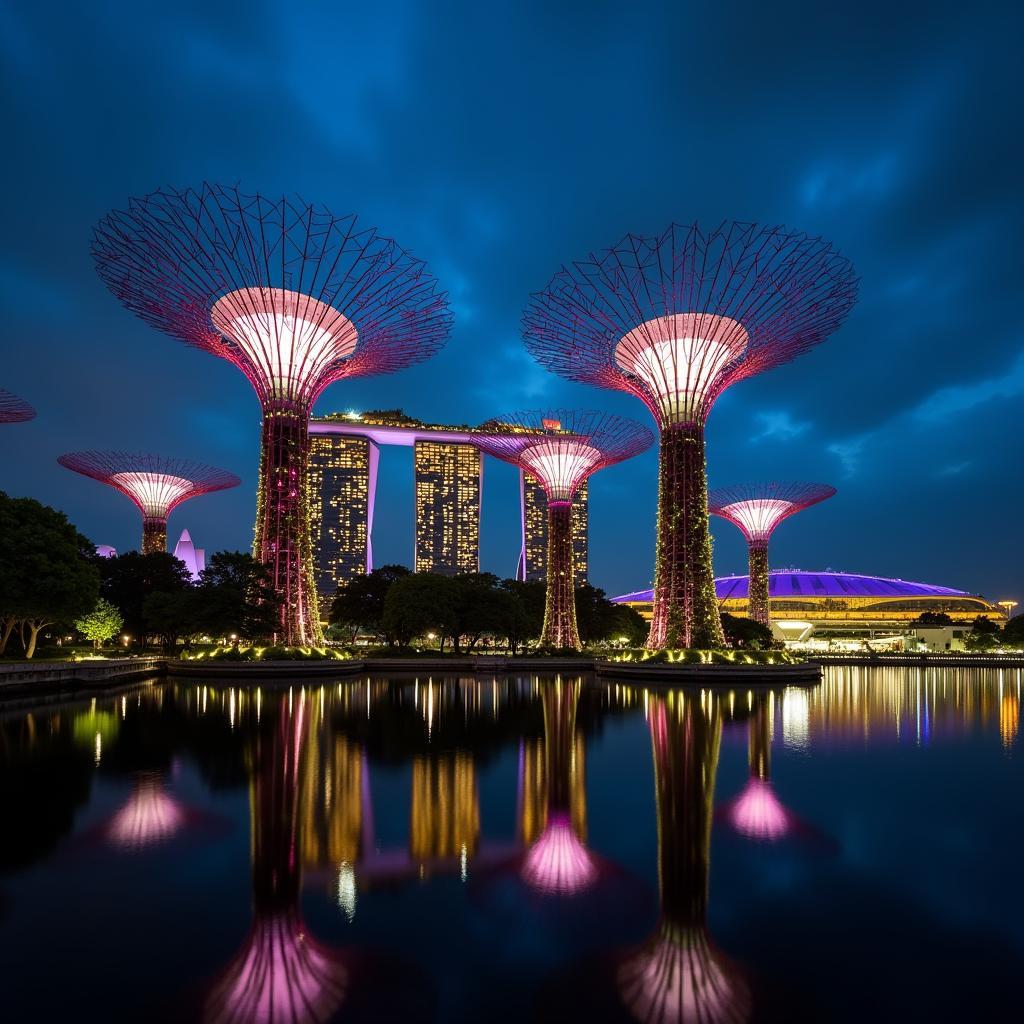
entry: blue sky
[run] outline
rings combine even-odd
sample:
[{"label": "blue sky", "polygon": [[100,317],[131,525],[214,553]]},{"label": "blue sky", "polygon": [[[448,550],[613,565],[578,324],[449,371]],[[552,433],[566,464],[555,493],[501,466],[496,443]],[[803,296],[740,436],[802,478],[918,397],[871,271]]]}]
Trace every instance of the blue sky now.
[{"label": "blue sky", "polygon": [[[492,3],[251,3],[28,3],[0,5],[0,96],[6,129],[4,237],[0,255],[1,385],[31,400],[41,415],[31,424],[3,429],[0,487],[62,507],[92,539],[126,549],[138,544],[138,515],[125,499],[55,465],[67,449],[114,447],[195,458],[237,472],[244,486],[184,505],[172,515],[171,534],[186,526],[206,549],[246,547],[251,539],[259,412],[249,385],[232,366],[161,336],[119,306],[94,273],[88,249],[92,225],[109,210],[159,186],[238,181],[249,191],[297,192],[340,213],[354,212],[424,258],[449,293],[457,321],[447,348],[431,361],[396,375],[332,385],[317,411],[400,406],[425,420],[477,422],[504,411],[548,404],[604,408],[648,420],[637,399],[562,382],[533,363],[522,348],[518,323],[525,300],[565,262],[632,232],[657,233],[671,221],[754,220],[824,235],[853,260],[861,279],[859,304],[841,331],[809,355],[727,391],[708,422],[711,485],[769,477],[831,481],[839,495],[779,527],[772,563],[893,575],[1024,600],[1024,561],[1014,527],[1024,496],[1020,412],[1024,389],[1024,325],[1020,311],[1022,204],[1019,46],[1024,18],[1013,5]],[[652,565],[657,456],[652,453],[597,475],[592,484],[591,579],[614,594],[648,584]],[[410,562],[412,523],[411,457],[404,449],[383,452],[375,540],[376,559]],[[489,461],[485,481],[482,567],[511,575],[518,547],[515,473]],[[717,571],[744,571],[745,553],[735,528],[715,522]]]}]

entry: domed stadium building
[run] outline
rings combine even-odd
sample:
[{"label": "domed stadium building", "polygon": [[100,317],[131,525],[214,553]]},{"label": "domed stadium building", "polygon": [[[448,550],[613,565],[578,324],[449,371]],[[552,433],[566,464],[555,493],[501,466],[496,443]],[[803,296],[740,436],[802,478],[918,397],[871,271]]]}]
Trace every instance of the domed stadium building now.
[{"label": "domed stadium building", "polygon": [[[969,629],[976,616],[983,615],[1002,626],[1007,621],[1004,610],[980,596],[952,588],[874,576],[826,571],[778,570],[769,573],[769,600],[772,625],[776,634],[790,640],[832,637],[869,638],[913,632],[916,621],[923,612],[944,613],[953,621],[954,630]],[[748,604],[748,576],[717,577],[715,584],[720,610],[735,616],[746,617]],[[643,590],[613,598],[614,602],[631,605],[647,619],[651,616],[652,590]]]}]

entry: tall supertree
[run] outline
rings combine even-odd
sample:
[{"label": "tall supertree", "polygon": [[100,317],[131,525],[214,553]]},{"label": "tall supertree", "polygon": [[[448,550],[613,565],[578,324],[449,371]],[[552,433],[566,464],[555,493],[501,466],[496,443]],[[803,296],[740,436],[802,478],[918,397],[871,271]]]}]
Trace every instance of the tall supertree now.
[{"label": "tall supertree", "polygon": [[490,421],[482,429],[494,430],[492,434],[475,436],[474,443],[487,453],[516,465],[532,474],[543,487],[548,502],[548,536],[545,615],[541,638],[541,644],[562,648],[580,648],[575,606],[571,504],[576,490],[594,472],[645,451],[653,442],[653,435],[647,428],[633,421],[606,413],[558,409],[517,413]]},{"label": "tall supertree", "polygon": [[776,527],[788,517],[836,494],[835,488],[826,484],[768,482],[715,489],[708,496],[708,511],[733,523],[744,535],[748,542],[749,558],[748,593],[748,616],[764,625],[769,626],[769,577],[768,542]]},{"label": "tall supertree", "polygon": [[35,418],[36,410],[27,402],[4,389],[0,389],[0,423],[12,423],[23,422]]},{"label": "tall supertree", "polygon": [[715,400],[730,384],[787,361],[824,339],[840,325],[856,299],[856,282],[851,265],[825,241],[779,228],[727,222],[714,229],[673,225],[658,237],[627,236],[613,248],[562,269],[543,291],[532,296],[524,315],[525,345],[542,365],[568,379],[631,392],[647,404],[661,431],[658,519],[653,614],[648,647],[718,647],[724,642],[713,581],[708,521],[704,427]]},{"label": "tall supertree", "polygon": [[649,720],[653,750],[658,829],[658,856],[661,914],[656,932],[641,948],[626,956],[618,971],[619,994],[637,1021],[682,1024],[743,1024],[751,1015],[751,994],[744,975],[712,942],[707,930],[712,812],[721,733],[721,711],[718,696],[678,691],[650,699]]},{"label": "tall supertree", "polygon": [[313,577],[307,496],[308,420],[314,401],[328,385],[340,379],[395,371],[433,355],[445,341],[452,323],[445,300],[423,263],[351,216],[340,217],[302,200],[242,194],[237,188],[205,184],[198,189],[158,191],[108,215],[94,230],[93,252],[100,275],[116,296],[151,326],[235,364],[251,382],[264,409],[254,555],[269,566],[282,605],[280,638],[291,645],[319,641],[322,636]]},{"label": "tall supertree", "polygon": [[142,551],[146,554],[166,550],[167,519],[170,511],[183,502],[200,495],[237,486],[241,481],[234,474],[194,462],[146,454],[134,454],[112,451],[92,451],[64,454],[56,460],[64,467],[109,485],[128,497],[141,511],[143,519]]}]

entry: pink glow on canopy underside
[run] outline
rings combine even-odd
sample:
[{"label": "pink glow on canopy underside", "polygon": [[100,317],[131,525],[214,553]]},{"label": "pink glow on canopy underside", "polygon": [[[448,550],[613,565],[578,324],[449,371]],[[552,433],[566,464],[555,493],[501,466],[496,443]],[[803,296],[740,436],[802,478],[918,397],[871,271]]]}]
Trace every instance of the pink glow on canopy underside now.
[{"label": "pink glow on canopy underside", "polygon": [[300,919],[293,912],[257,917],[246,945],[228,969],[224,977],[208,998],[203,1019],[208,1024],[323,1024],[333,1018],[344,1001],[348,990],[348,970],[336,956],[321,947],[308,934]]},{"label": "pink glow on canopy underside", "polygon": [[710,944],[704,929],[664,925],[658,938],[628,959],[619,970],[619,987],[626,1005],[637,1021],[663,1024],[741,1024],[749,1019],[751,1008],[749,991],[744,981]]},{"label": "pink glow on canopy underside", "polygon": [[271,398],[311,401],[338,362],[352,355],[357,345],[357,331],[352,322],[334,308],[310,296],[278,288],[250,287],[234,291],[220,298],[210,311],[213,324],[237,349],[231,354],[242,370],[257,380]]},{"label": "pink glow on canopy underside", "polygon": [[597,876],[597,869],[590,854],[577,837],[567,815],[551,814],[547,826],[528,851],[522,870],[522,876],[526,883],[539,892],[550,895],[572,896],[584,891],[594,882]]},{"label": "pink glow on canopy underside", "polygon": [[730,520],[743,531],[749,540],[767,540],[780,522],[790,515],[799,510],[799,506],[793,502],[781,499],[757,498],[725,505],[718,511],[721,516]]},{"label": "pink glow on canopy underside", "polygon": [[664,425],[702,423],[718,393],[718,384],[723,371],[743,355],[748,347],[749,334],[740,323],[727,317],[706,313],[677,313],[647,321],[624,336],[615,347],[614,358],[619,367],[639,380],[652,398]]},{"label": "pink glow on canopy underside", "polygon": [[747,785],[729,810],[728,817],[735,829],[743,835],[751,839],[773,841],[782,838],[789,830],[789,815],[778,800],[769,782],[755,777],[749,780]]},{"label": "pink glow on canopy underside", "polygon": [[110,476],[110,483],[121,490],[133,499],[147,517],[163,518],[193,490],[194,485],[192,481],[168,474],[148,472],[122,472]]},{"label": "pink glow on canopy underside", "polygon": [[183,810],[164,790],[159,780],[143,780],[138,786],[127,803],[113,818],[107,833],[111,842],[124,848],[138,850],[169,839],[180,829],[185,817]]},{"label": "pink glow on canopy underside", "polygon": [[574,492],[602,459],[601,451],[579,440],[563,438],[551,438],[526,448],[521,455],[521,463],[535,476],[545,489],[549,501],[569,502]]}]

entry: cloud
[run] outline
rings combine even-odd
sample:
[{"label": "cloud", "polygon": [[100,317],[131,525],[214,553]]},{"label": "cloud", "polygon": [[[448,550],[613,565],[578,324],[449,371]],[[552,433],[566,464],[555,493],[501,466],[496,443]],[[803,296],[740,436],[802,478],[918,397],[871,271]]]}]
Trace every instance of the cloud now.
[{"label": "cloud", "polygon": [[758,412],[754,418],[761,426],[761,431],[753,436],[752,441],[757,442],[769,439],[775,439],[783,441],[790,441],[808,431],[812,424],[806,421],[795,421],[788,412],[782,410]]},{"label": "cloud", "polygon": [[1008,371],[1001,375],[969,384],[952,386],[938,390],[913,409],[911,415],[919,421],[935,422],[947,419],[953,415],[971,410],[994,399],[1012,398],[1024,392],[1024,351]]}]

